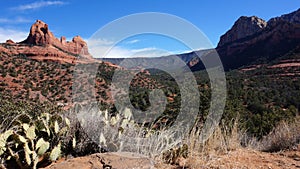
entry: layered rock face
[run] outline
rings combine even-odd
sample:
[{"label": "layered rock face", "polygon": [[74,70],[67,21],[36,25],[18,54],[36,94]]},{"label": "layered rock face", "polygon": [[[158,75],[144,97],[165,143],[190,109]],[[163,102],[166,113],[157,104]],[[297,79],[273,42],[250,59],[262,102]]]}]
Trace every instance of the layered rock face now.
[{"label": "layered rock face", "polygon": [[61,37],[60,39],[56,38],[50,30],[47,24],[40,20],[38,20],[31,26],[29,35],[28,35],[27,39],[20,43],[23,43],[43,46],[47,47],[51,47],[52,46],[59,49],[70,53],[74,55],[81,55],[87,57],[92,57],[89,54],[87,44],[80,36],[75,36],[70,43],[68,40],[67,42],[65,37]]},{"label": "layered rock face", "polygon": [[300,45],[300,9],[292,13],[273,18],[266,22],[256,17],[242,17],[236,21],[232,28],[228,31],[222,36],[221,35],[220,41],[216,49],[218,52],[222,61],[224,68],[228,70],[237,68],[244,65],[250,64],[259,60],[270,61],[284,54]]},{"label": "layered rock face", "polygon": [[[244,16],[240,17],[234,24],[231,29],[226,32],[225,34],[220,37],[220,40],[218,44],[218,47],[222,47],[222,46],[241,41],[246,40],[246,38],[264,31],[272,29],[280,24],[286,23],[295,24],[300,24],[300,10],[296,10],[298,11],[292,12],[293,13],[283,15],[279,17],[272,18],[267,22],[262,19],[255,16],[248,17]],[[288,29],[287,27],[284,29]]]},{"label": "layered rock face", "polygon": [[262,19],[259,18],[255,16],[250,17],[242,16],[235,22],[232,28],[223,35],[221,37],[218,46],[222,46],[226,44],[227,44],[254,34],[260,31],[267,26],[267,22],[266,22]]},{"label": "layered rock face", "polygon": [[53,43],[54,46],[69,52],[74,54],[78,54],[86,56],[89,55],[87,44],[80,36],[75,36],[70,43],[68,40],[67,42],[65,37],[61,37],[60,40],[56,39],[55,43]]}]

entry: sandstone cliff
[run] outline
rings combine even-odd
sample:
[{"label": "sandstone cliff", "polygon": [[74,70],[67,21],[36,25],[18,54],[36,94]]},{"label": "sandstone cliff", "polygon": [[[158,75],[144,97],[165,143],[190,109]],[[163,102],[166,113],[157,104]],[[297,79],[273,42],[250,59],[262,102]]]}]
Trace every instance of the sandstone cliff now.
[{"label": "sandstone cliff", "polygon": [[68,40],[67,42],[65,37],[61,37],[60,39],[56,38],[50,30],[47,24],[40,20],[38,20],[31,26],[29,35],[28,35],[27,39],[20,43],[22,43],[34,45],[38,45],[48,47],[52,46],[70,53],[74,55],[79,55],[86,56],[86,58],[89,54],[88,52],[87,43],[79,36],[75,36],[70,43]]}]

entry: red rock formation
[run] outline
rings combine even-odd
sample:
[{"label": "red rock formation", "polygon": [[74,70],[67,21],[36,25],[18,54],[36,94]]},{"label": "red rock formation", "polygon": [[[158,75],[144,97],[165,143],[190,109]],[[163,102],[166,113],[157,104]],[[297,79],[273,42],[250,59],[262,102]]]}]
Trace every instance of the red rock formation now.
[{"label": "red rock formation", "polygon": [[36,45],[47,45],[51,44],[51,41],[55,38],[53,34],[49,31],[48,27],[49,26],[40,20],[37,20],[31,27],[29,35],[25,41],[23,41],[24,43]]},{"label": "red rock formation", "polygon": [[81,56],[87,58],[92,58],[88,51],[87,43],[79,36],[75,36],[70,43],[68,40],[67,42],[65,37],[61,37],[60,40],[54,36],[52,32],[49,29],[48,25],[42,21],[38,20],[31,26],[29,35],[28,35],[27,39],[20,43],[30,44],[33,45],[37,45],[45,47],[53,47],[70,54],[76,56],[80,55]]},{"label": "red rock formation", "polygon": [[9,39],[5,41],[7,42],[5,43],[10,44],[15,44],[15,42],[13,40]]},{"label": "red rock formation", "polygon": [[60,43],[63,45],[67,44],[66,43],[66,37],[62,36],[60,39]]}]

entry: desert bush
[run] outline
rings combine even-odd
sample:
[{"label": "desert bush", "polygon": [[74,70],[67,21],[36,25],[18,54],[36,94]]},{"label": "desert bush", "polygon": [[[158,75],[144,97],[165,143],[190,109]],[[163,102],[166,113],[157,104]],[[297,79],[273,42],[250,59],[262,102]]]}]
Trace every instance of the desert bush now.
[{"label": "desert bush", "polygon": [[96,106],[90,105],[90,106],[81,108],[81,109],[76,111],[76,115],[78,119],[83,130],[87,135],[93,142],[98,144],[103,150],[113,152],[131,152],[141,154],[152,158],[161,155],[160,153],[175,147],[181,143],[181,139],[174,137],[176,129],[174,131],[168,130],[156,130],[152,128],[152,125],[147,126],[147,128],[145,124],[139,124],[133,120],[133,117],[130,109],[125,108],[119,113],[110,114],[108,111],[100,111],[97,105]]}]

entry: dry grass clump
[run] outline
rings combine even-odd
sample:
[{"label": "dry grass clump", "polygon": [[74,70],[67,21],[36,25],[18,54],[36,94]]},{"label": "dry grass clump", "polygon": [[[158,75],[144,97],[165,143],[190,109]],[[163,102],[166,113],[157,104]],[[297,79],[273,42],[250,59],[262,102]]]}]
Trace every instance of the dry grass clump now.
[{"label": "dry grass clump", "polygon": [[233,125],[229,127],[223,124],[216,126],[215,130],[207,140],[203,142],[200,140],[201,131],[195,127],[192,131],[188,138],[184,140],[183,146],[171,150],[164,153],[162,157],[163,162],[169,164],[178,166],[181,168],[201,168],[206,165],[211,161],[215,160],[218,156],[226,154],[231,151],[241,148],[241,142],[245,133],[238,129],[238,121],[237,119],[231,124]]},{"label": "dry grass clump", "polygon": [[266,136],[259,142],[258,149],[262,151],[273,152],[289,149],[293,148],[294,147],[298,144],[300,143],[300,116],[298,116],[291,122],[283,121],[279,123],[280,124],[276,127]]},{"label": "dry grass clump", "polygon": [[[271,132],[260,140],[257,140],[257,138],[248,137],[246,133],[238,128],[238,120],[236,120],[231,127],[222,124],[216,127],[209,139],[204,142],[200,142],[199,135],[200,137],[199,131],[194,132],[190,136],[186,141],[188,146],[188,157],[183,159],[183,156],[179,156],[171,162],[181,168],[214,168],[215,164],[222,165],[220,164],[227,166],[226,162],[225,162],[227,158],[231,159],[233,154],[238,154],[242,157],[235,157],[241,161],[238,162],[243,162],[247,161],[246,155],[240,154],[241,153],[250,153],[255,159],[255,153],[259,153],[261,151],[273,152],[290,149],[296,147],[300,142],[300,116],[297,116],[294,120],[289,122],[285,121],[280,122],[278,126],[274,128]],[[239,164],[233,161],[229,164]]]},{"label": "dry grass clump", "polygon": [[238,120],[236,119],[233,124],[232,126],[227,126],[223,124],[221,124],[215,128],[214,132],[211,135],[205,142],[201,142],[201,139],[199,139],[200,134],[201,130],[199,131],[193,132],[193,133],[187,141],[188,141],[191,153],[210,154],[214,154],[225,153],[231,150],[233,150],[239,147],[240,147],[241,140],[243,137],[244,133],[238,129]]}]

